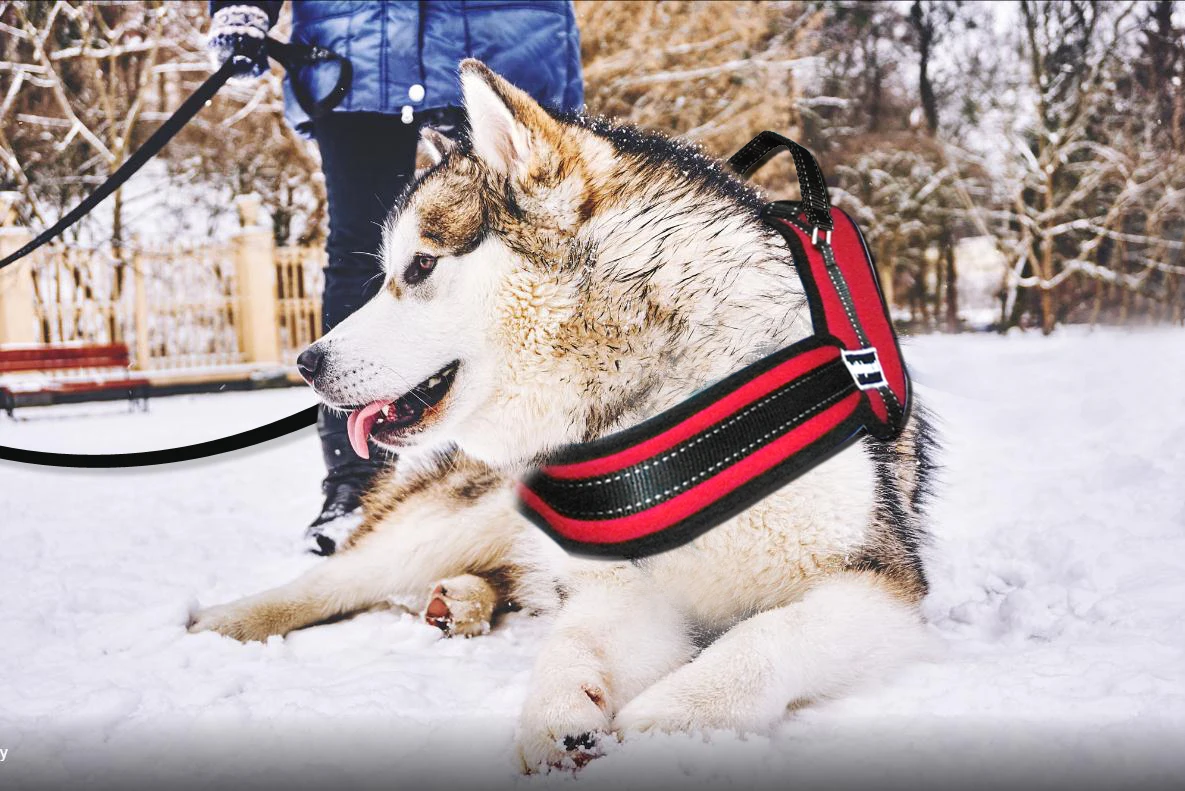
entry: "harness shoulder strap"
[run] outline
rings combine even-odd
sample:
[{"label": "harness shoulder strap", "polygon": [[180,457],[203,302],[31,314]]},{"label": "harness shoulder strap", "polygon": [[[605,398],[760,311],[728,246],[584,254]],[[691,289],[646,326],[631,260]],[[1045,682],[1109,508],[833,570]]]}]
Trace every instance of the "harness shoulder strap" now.
[{"label": "harness shoulder strap", "polygon": [[815,334],[835,338],[843,350],[843,356],[859,389],[865,391],[875,418],[867,428],[873,436],[886,439],[896,436],[902,430],[908,413],[909,383],[873,260],[862,234],[848,214],[831,206],[821,168],[807,148],[776,133],[765,130],[730,159],[730,165],[743,175],[750,176],[782,148],[792,152],[803,202],[776,201],[766,205],[762,216],[786,239],[809,302]]},{"label": "harness shoulder strap", "polygon": [[766,206],[765,219],[787,242],[809,305],[816,336],[830,338],[841,350],[841,355],[856,385],[865,395],[872,414],[865,428],[877,439],[891,439],[902,431],[908,413],[910,385],[871,255],[859,229],[847,214],[838,209],[832,209],[834,229],[825,236],[792,213],[793,208],[775,203]]}]

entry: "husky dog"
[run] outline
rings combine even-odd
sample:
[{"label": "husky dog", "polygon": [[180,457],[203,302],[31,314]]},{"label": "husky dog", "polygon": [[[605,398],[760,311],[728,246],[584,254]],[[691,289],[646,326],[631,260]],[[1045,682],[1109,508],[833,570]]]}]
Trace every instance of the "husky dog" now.
[{"label": "husky dog", "polygon": [[344,550],[289,585],[197,614],[193,627],[256,640],[380,604],[392,596],[420,594],[426,619],[455,634],[480,634],[498,606],[558,607],[554,630],[542,648],[517,730],[523,769],[579,765],[598,753],[598,739],[637,730],[766,729],[794,702],[835,694],[913,655],[925,641],[918,606],[927,588],[919,551],[933,442],[919,411],[894,445],[866,441],[832,458],[739,515],[681,547],[631,563],[570,558],[515,512],[512,484],[558,449],[635,425],[755,360],[812,334],[809,311],[783,239],[759,218],[760,194],[693,147],[599,120],[556,117],[475,60],[460,67],[472,138],[457,148],[434,136],[435,164],[419,178],[385,228],[383,292],[305,352],[301,363],[323,401],[351,413],[354,446],[365,451],[367,438],[400,452],[399,470],[365,502],[367,521]]}]

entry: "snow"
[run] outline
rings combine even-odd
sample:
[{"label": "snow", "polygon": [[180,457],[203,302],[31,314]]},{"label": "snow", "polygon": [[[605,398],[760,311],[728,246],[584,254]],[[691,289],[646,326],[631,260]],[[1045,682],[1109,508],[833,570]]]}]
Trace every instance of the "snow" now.
[{"label": "snow", "polygon": [[[377,612],[254,645],[184,631],[188,610],[278,584],[320,561],[296,552],[302,529],[319,504],[320,457],[313,429],[229,456],[148,470],[62,471],[0,462],[0,646],[0,786],[147,787],[356,787],[461,788],[758,787],[1180,787],[1185,778],[1185,423],[1179,410],[1185,386],[1185,330],[1135,332],[1059,330],[1056,335],[920,337],[905,348],[920,395],[940,415],[947,448],[929,563],[933,591],[924,604],[936,645],[932,656],[877,685],[794,711],[770,734],[655,735],[615,744],[579,774],[520,778],[513,762],[513,729],[547,619],[514,614],[484,638],[448,640],[406,612]],[[179,425],[163,398],[150,414],[56,420],[57,406],[16,429],[48,439],[79,429],[110,436]],[[289,390],[248,395],[289,408]],[[176,403],[193,417],[208,407],[205,397]]]},{"label": "snow", "polygon": [[46,408],[18,408],[14,413],[16,420],[0,417],[0,445],[37,451],[81,454],[127,453],[178,447],[230,436],[283,418],[318,402],[310,388],[294,387],[282,389],[149,398],[147,413],[132,409],[126,400],[59,405]]}]

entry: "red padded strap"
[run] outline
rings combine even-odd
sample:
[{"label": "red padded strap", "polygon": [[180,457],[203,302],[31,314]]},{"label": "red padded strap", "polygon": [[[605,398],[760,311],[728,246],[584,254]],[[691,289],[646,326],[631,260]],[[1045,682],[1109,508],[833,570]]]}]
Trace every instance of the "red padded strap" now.
[{"label": "red padded strap", "polygon": [[[812,231],[808,226],[780,218],[774,219],[799,238],[809,271],[802,278],[808,297],[820,307],[825,326],[815,326],[816,333],[833,335],[849,351],[869,345],[875,348],[892,396],[879,390],[868,390],[869,404],[877,418],[886,425],[906,414],[909,395],[908,379],[894,332],[877,278],[874,263],[860,232],[848,215],[840,210],[832,208],[834,227],[829,241],[833,267],[838,269],[847,288],[856,316],[849,315],[849,308],[841,297],[829,266],[826,241],[818,245],[812,241]],[[897,399],[896,409],[886,403],[886,396]]]},{"label": "red padded strap", "polygon": [[839,427],[856,412],[862,400],[859,392],[851,392],[804,423],[684,492],[653,507],[618,518],[600,519],[583,519],[567,517],[557,512],[525,483],[518,484],[518,496],[528,508],[527,515],[539,524],[539,520],[569,541],[582,542],[594,545],[615,545],[647,538],[695,515],[788,460]]}]

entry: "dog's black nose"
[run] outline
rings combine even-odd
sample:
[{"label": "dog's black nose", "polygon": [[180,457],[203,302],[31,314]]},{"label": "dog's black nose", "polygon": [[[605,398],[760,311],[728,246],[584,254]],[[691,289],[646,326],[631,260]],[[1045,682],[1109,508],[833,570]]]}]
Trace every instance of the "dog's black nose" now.
[{"label": "dog's black nose", "polygon": [[311,385],[315,377],[321,369],[324,358],[323,352],[314,344],[303,351],[297,358],[297,364],[298,370],[305,381]]}]

